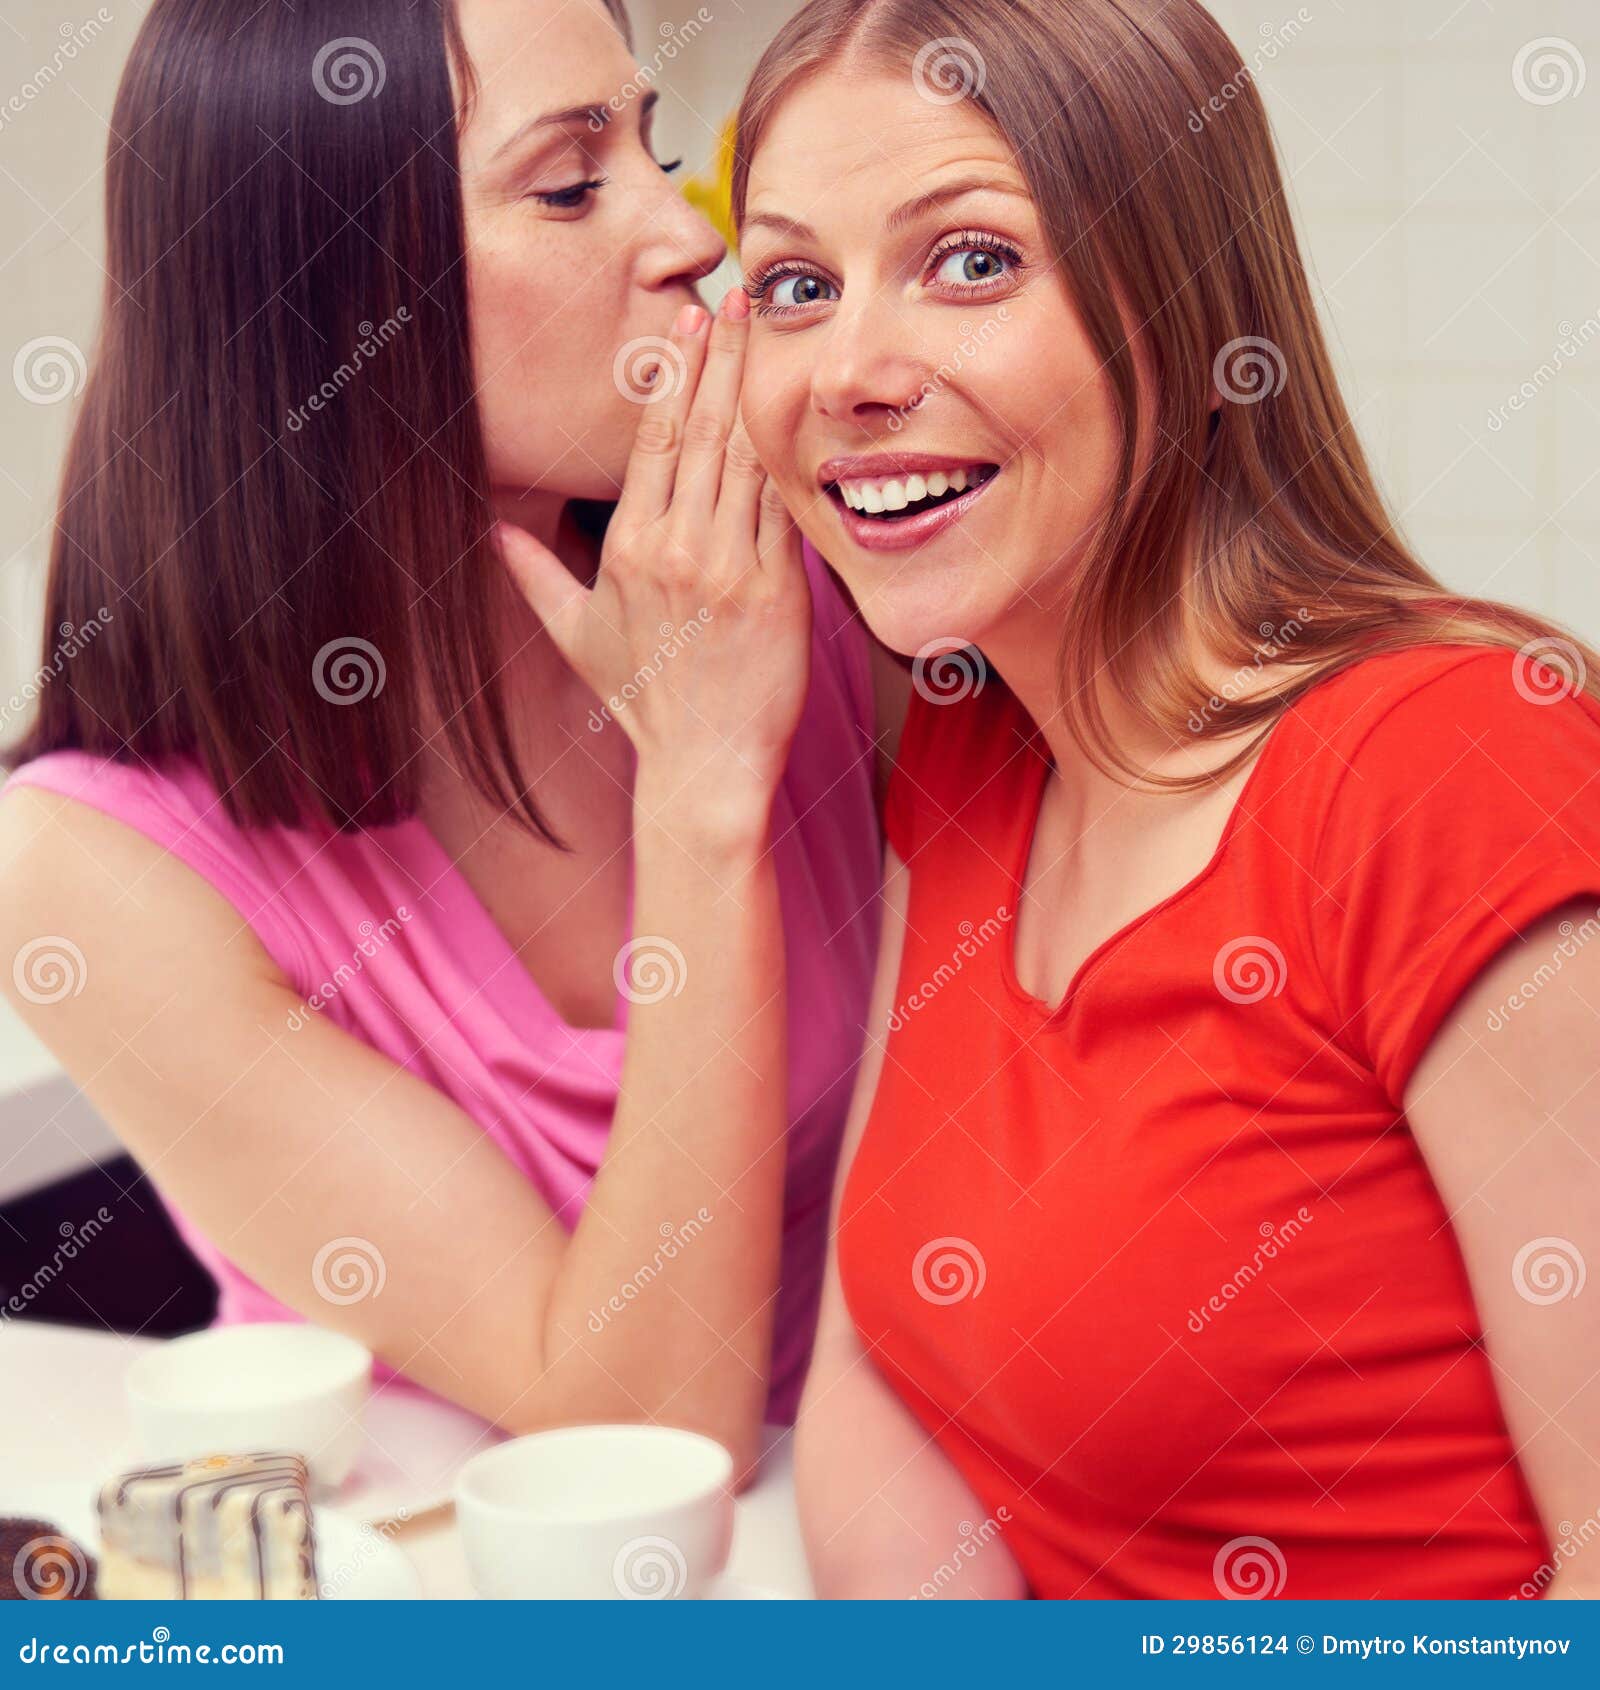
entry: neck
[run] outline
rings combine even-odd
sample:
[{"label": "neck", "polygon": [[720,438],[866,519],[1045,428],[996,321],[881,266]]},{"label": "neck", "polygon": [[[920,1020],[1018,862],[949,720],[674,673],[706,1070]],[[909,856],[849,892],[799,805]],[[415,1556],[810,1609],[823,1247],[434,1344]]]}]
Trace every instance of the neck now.
[{"label": "neck", "polygon": [[[1060,606],[1030,605],[984,636],[981,649],[1038,727],[1053,759],[1055,775],[1074,809],[1090,816],[1112,805],[1147,804],[1170,808],[1175,795],[1165,788],[1138,785],[1137,777],[1104,770],[1086,755],[1071,731],[1068,712],[1063,708],[1058,657],[1063,610]],[[1203,774],[1222,766],[1238,747],[1229,741],[1204,740],[1150,723],[1131,706],[1099,666],[1095,699],[1112,751],[1140,775],[1169,779]],[[1202,651],[1190,652],[1199,674],[1209,675],[1214,666]]]}]

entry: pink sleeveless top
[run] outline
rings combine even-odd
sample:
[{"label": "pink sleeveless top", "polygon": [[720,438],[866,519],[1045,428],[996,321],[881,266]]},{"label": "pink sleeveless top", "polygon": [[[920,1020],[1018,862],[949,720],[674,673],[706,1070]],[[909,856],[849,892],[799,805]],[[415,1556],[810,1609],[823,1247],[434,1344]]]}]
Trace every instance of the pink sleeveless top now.
[{"label": "pink sleeveless top", "polygon": [[[131,826],[183,861],[233,904],[304,1001],[298,1013],[323,1015],[443,1092],[479,1124],[570,1229],[605,1148],[619,1083],[629,1003],[619,994],[615,1028],[574,1029],[549,1004],[450,858],[419,819],[355,833],[235,826],[201,767],[185,758],[154,768],[66,751],[43,756],[15,771],[8,784],[38,786],[91,806]],[[805,556],[815,610],[810,691],[774,812],[772,847],[779,879],[789,994],[789,1146],[785,1220],[769,1418],[792,1421],[810,1347],[821,1280],[832,1175],[863,1032],[877,938],[880,841],[873,795],[874,713],[866,634],[809,544]],[[169,1203],[175,1225],[220,1286],[217,1324],[301,1318],[244,1274]],[[693,1217],[663,1215],[663,1235]]]}]

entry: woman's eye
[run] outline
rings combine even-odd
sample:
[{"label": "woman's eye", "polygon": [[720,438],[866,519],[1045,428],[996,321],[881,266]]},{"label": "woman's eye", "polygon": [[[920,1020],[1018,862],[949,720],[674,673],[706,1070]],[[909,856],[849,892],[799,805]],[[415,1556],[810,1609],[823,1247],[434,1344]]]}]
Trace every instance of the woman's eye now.
[{"label": "woman's eye", "polygon": [[812,273],[788,273],[773,278],[761,286],[760,301],[767,308],[779,310],[790,310],[825,301],[833,296],[831,285],[822,278]]},{"label": "woman's eye", "polygon": [[573,209],[582,205],[589,195],[605,184],[605,177],[581,181],[563,189],[535,192],[531,197],[548,206],[560,209]]},{"label": "woman's eye", "polygon": [[1003,278],[1006,273],[1006,258],[1002,254],[984,247],[971,246],[948,251],[941,258],[935,272],[935,279],[943,284],[958,286],[980,286]]}]

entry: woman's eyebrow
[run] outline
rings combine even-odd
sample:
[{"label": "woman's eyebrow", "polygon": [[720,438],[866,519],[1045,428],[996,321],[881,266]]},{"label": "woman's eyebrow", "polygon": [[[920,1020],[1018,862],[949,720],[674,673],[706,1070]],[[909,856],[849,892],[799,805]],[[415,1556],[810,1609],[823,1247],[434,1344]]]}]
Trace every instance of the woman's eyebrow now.
[{"label": "woman's eyebrow", "polygon": [[1025,199],[1029,197],[1026,190],[1014,183],[979,175],[969,175],[946,183],[904,202],[888,214],[884,222],[886,231],[893,232],[944,202],[975,192],[984,191],[1008,194]]},{"label": "woman's eyebrow", "polygon": [[[1024,198],[1029,197],[1025,189],[1013,183],[982,176],[966,176],[952,181],[907,200],[890,212],[884,220],[884,231],[892,233],[940,204],[976,191],[998,192]],[[815,231],[805,222],[776,213],[753,212],[744,219],[744,228],[764,227],[789,238],[804,241],[815,241]]]},{"label": "woman's eyebrow", "polygon": [[[572,106],[540,115],[522,124],[491,156],[491,163],[512,149],[534,132],[549,128],[570,127],[582,124],[595,132],[601,131],[611,122],[614,115],[614,106],[608,102],[594,102]],[[643,125],[659,98],[659,91],[652,89],[641,95],[639,121]]]}]

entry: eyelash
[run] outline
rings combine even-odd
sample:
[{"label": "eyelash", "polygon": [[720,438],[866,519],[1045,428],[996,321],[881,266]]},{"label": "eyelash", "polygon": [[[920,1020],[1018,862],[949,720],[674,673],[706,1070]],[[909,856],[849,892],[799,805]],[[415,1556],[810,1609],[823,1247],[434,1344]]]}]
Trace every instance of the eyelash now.
[{"label": "eyelash", "polygon": [[[927,268],[936,269],[940,261],[954,252],[984,250],[1008,260],[1013,276],[1026,268],[1021,253],[1007,241],[983,231],[967,230],[943,238],[928,257]],[[816,272],[800,263],[780,260],[752,275],[744,284],[760,315],[780,316],[806,309],[803,305],[774,305],[765,303],[767,294],[776,282],[787,277],[812,275]],[[983,282],[959,284],[955,290],[964,297],[990,291],[1002,277]]]},{"label": "eyelash", "polygon": [[[602,176],[575,183],[563,189],[544,192],[536,192],[528,196],[553,209],[576,209],[582,205],[590,194],[607,184],[609,178]],[[659,165],[664,173],[670,174],[681,166],[683,158]]]}]

